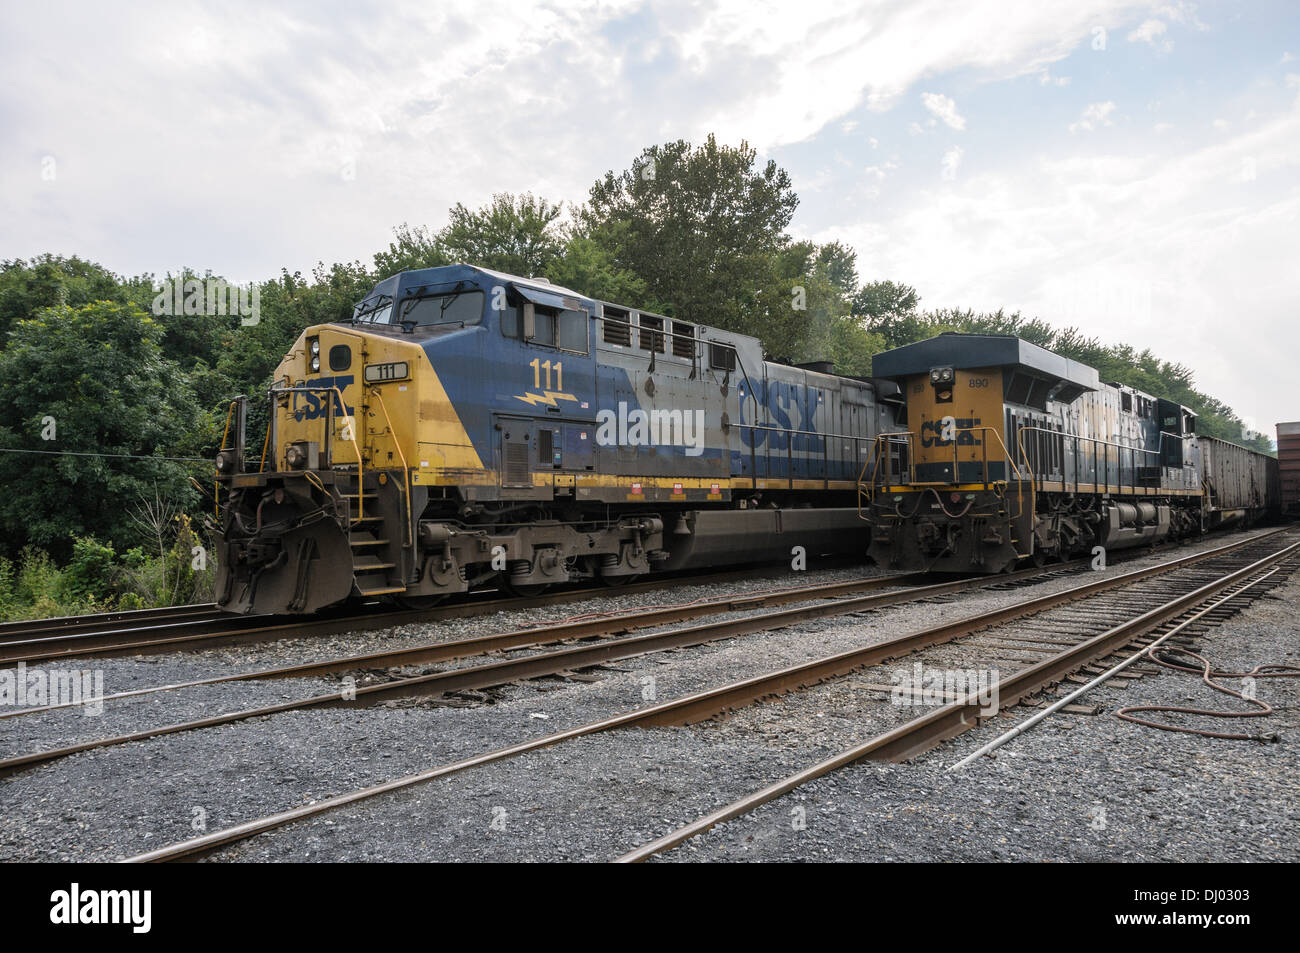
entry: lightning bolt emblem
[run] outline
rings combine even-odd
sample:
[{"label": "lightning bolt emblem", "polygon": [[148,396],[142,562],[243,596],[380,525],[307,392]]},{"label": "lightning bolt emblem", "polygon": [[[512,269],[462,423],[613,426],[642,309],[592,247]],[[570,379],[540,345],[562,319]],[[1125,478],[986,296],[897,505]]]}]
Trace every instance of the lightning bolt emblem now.
[{"label": "lightning bolt emblem", "polygon": [[577,402],[577,397],[571,394],[546,390],[540,395],[529,392],[524,395],[515,395],[515,399],[523,401],[533,406],[543,404],[553,407],[558,407],[557,400]]}]

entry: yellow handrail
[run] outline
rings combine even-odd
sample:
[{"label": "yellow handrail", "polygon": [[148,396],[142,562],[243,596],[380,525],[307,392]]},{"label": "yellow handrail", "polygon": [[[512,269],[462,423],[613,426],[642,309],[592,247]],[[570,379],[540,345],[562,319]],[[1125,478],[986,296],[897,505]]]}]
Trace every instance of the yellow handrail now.
[{"label": "yellow handrail", "polygon": [[259,475],[263,470],[267,452],[269,445],[269,439],[271,430],[270,421],[268,420],[262,453],[259,463]]},{"label": "yellow handrail", "polygon": [[[352,432],[350,439],[357,457],[358,474],[357,513],[357,521],[364,519],[364,464],[362,455],[356,440],[356,427],[355,418],[353,418]],[[346,404],[340,389],[336,386],[328,388],[339,398],[339,405],[344,411],[346,419]],[[331,433],[331,439],[335,436]]]},{"label": "yellow handrail", "polygon": [[413,536],[411,530],[410,471],[399,438],[388,414],[381,395],[377,386],[371,386],[370,390],[378,402],[385,419],[392,442],[396,448],[403,467],[405,496],[406,500],[406,531],[404,535],[404,545],[413,545]]},{"label": "yellow handrail", "polygon": [[[232,400],[229,405],[225,426],[219,452],[226,449],[226,441],[229,433],[230,423],[236,400]],[[214,518],[219,521],[219,482],[214,474]]]},{"label": "yellow handrail", "polygon": [[[879,479],[879,468],[873,470],[870,482],[865,479],[868,465],[876,463],[880,459],[882,443],[893,441],[906,443],[908,452],[908,469],[910,475],[915,465],[915,458],[912,452],[912,441],[915,435],[909,431],[881,433],[877,435],[869,463],[864,466],[859,476],[859,516],[862,510],[861,498],[865,495],[869,504],[874,501],[874,493]],[[1023,445],[1019,446],[1022,466],[1011,455],[997,429],[989,426],[954,428],[954,434],[963,432],[991,434],[996,439],[1004,461],[1008,464],[1016,477],[1018,509],[1016,519],[1024,513],[1023,488],[1027,472],[1031,487],[1031,505],[1035,505],[1036,499],[1033,495],[1033,473],[1025,456]],[[953,486],[960,483],[959,476],[958,443],[953,439]],[[986,476],[984,483],[986,488],[997,483],[1004,483],[1009,481],[988,481]],[[915,481],[908,481],[905,485],[915,485]],[[886,483],[884,489],[894,484]]]}]

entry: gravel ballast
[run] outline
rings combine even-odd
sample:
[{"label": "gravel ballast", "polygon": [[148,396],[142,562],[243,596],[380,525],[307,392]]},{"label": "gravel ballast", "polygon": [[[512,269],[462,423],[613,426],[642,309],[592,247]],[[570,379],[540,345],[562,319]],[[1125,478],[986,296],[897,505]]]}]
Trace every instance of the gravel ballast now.
[{"label": "gravel ballast", "polygon": [[[449,761],[693,691],[1076,584],[1077,575],[1030,589],[966,593],[951,601],[911,605],[617,663],[594,671],[596,682],[549,679],[493,690],[493,703],[451,708],[424,701],[366,709],[302,711],[79,755],[3,780],[7,820],[0,834],[0,859],[112,859]],[[847,768],[669,854],[666,859],[1224,859],[1295,859],[1295,797],[1295,679],[1260,682],[1260,695],[1293,706],[1268,720],[1284,741],[1266,746],[1178,736],[1117,722],[1109,713],[1092,718],[1062,716],[1013,744],[1005,754],[962,775],[943,775],[939,762]],[[605,859],[850,745],[900,716],[850,677],[704,725],[592,736],[357,804],[220,851],[213,860],[348,860]],[[250,698],[310,695],[337,682],[315,680],[220,686],[220,696],[126,706],[96,720],[69,711],[0,721],[4,751],[14,752],[176,720],[181,710],[205,714],[251,705]],[[1295,660],[1294,581],[1219,632],[1280,606],[1282,617],[1241,638],[1250,662]],[[1235,836],[1196,834],[1196,824],[1170,822],[1170,796],[1189,812],[1227,776],[1237,778],[1226,814],[1258,856],[1238,857]],[[562,618],[595,609],[587,603],[452,623],[457,632],[411,632],[412,644],[518,627],[520,621]],[[154,669],[141,685],[192,678],[221,664],[206,654],[118,661]],[[1113,692],[1157,704],[1166,685],[1181,699],[1197,686],[1191,676],[1164,674]],[[299,654],[288,661],[395,646],[391,634],[365,633],[317,653]],[[610,606],[683,602],[706,593],[684,588],[608,599]],[[939,750],[945,765],[989,736],[971,732]],[[752,589],[852,577],[842,569],[825,578],[809,573],[787,581],[755,580]],[[1149,844],[1132,832],[1135,802],[1164,820],[1146,819]],[[241,669],[268,664],[264,646],[253,665],[229,648]],[[1206,643],[1219,664],[1242,664],[1218,653],[1218,636]],[[1169,757],[1170,745],[1188,747],[1186,765]],[[1152,792],[1135,791],[1134,778],[1150,775]],[[1118,739],[1085,739],[1104,724]],[[87,735],[82,724],[114,718]],[[1176,553],[1223,544],[1223,536]],[[1106,570],[1121,572],[1166,554]]]}]

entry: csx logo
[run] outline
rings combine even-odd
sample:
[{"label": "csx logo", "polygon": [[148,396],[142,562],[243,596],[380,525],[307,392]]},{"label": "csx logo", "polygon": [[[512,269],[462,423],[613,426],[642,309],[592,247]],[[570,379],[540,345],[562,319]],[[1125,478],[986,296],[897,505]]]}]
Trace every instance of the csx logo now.
[{"label": "csx logo", "polygon": [[807,388],[784,381],[760,381],[752,395],[758,408],[766,407],[777,431],[746,429],[751,397],[746,384],[740,384],[740,420],[743,443],[747,446],[762,448],[766,444],[771,450],[785,450],[791,437],[781,431],[803,431],[793,434],[793,451],[819,453],[824,452],[824,438],[816,434],[818,405],[822,398],[815,388]]},{"label": "csx logo", "polygon": [[945,417],[935,421],[924,421],[921,427],[921,446],[926,447],[940,446],[955,443],[959,446],[981,446],[982,442],[971,429],[980,426],[981,418],[959,418]]},{"label": "csx logo", "polygon": [[[352,416],[353,408],[343,404],[338,393],[327,394],[319,392],[308,393],[294,392],[291,411],[296,421],[320,419],[328,413],[327,397],[333,399],[335,416]],[[340,375],[332,377],[325,377],[306,381],[304,386],[324,388],[337,388],[340,393],[354,382],[354,375]]]}]

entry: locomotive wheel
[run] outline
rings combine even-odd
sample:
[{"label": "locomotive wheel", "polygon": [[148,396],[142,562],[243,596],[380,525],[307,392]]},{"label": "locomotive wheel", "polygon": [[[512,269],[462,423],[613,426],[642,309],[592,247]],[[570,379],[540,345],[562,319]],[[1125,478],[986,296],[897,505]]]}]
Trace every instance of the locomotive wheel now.
[{"label": "locomotive wheel", "polygon": [[449,598],[447,593],[421,596],[413,596],[397,595],[393,597],[394,603],[403,608],[413,610],[422,610],[434,608]]}]

